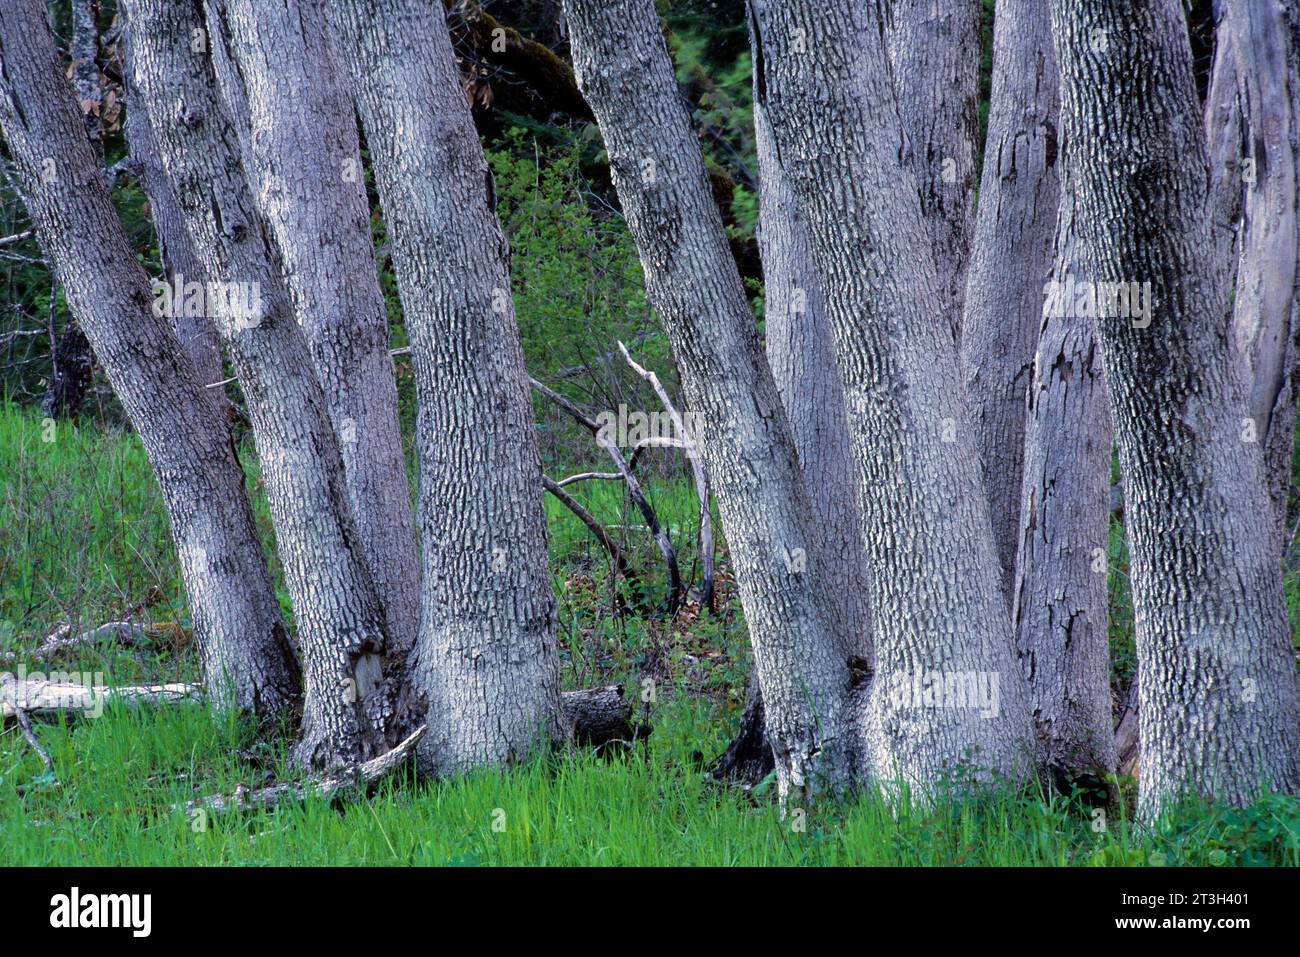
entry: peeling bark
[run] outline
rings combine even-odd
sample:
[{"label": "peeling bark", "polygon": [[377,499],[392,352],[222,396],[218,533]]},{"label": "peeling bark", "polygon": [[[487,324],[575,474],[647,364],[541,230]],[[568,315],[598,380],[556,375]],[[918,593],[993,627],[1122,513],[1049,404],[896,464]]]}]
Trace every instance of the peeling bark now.
[{"label": "peeling bark", "polygon": [[961,333],[961,364],[1001,568],[1001,584],[1010,604],[1017,557],[1026,417],[1026,392],[1030,385],[1044,301],[1043,290],[1052,268],[1052,239],[1059,205],[1058,156],[1058,72],[1051,38],[1049,10],[1041,0],[998,0],[995,19],[991,100],[980,196]]},{"label": "peeling bark", "polygon": [[[1011,615],[1044,761],[1056,779],[1097,781],[1115,770],[1117,762],[1109,692],[1108,569],[1112,436],[1100,357],[1088,319],[1044,312],[1027,403],[1020,541]],[[1071,204],[1067,198],[1058,223],[1053,278],[1061,282],[1079,273]]]}]

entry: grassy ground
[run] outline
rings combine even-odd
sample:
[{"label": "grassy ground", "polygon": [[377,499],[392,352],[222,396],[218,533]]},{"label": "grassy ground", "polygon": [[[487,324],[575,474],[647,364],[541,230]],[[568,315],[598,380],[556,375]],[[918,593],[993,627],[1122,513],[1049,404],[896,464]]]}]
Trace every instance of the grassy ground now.
[{"label": "grassy ground", "polygon": [[[722,613],[708,617],[691,605],[672,622],[656,612],[665,587],[660,561],[615,485],[594,482],[577,493],[591,511],[620,530],[638,568],[648,570],[646,608],[615,614],[606,560],[575,518],[548,499],[562,658],[569,687],[618,680],[640,689],[653,679],[656,701],[645,705],[656,730],[631,754],[602,757],[581,751],[533,761],[506,774],[486,773],[437,784],[391,779],[370,800],[296,805],[197,827],[171,805],[198,796],[286,778],[285,739],[189,705],[143,711],[110,708],[100,719],[36,727],[56,766],[57,785],[15,727],[0,732],[0,864],[924,864],[1063,865],[1300,864],[1300,810],[1292,799],[1271,799],[1243,812],[1189,805],[1152,830],[1136,833],[1121,808],[1104,819],[1060,796],[1026,792],[952,798],[931,809],[889,810],[871,793],[780,818],[768,786],[751,793],[712,784],[704,764],[721,751],[736,722],[749,664],[744,630],[725,560],[720,566]],[[122,617],[177,624],[173,638],[145,651],[98,648],[50,667],[106,673],[111,683],[195,677],[184,601],[159,496],[136,438],[115,430],[62,424],[51,434],[35,416],[0,407],[0,649],[30,647],[63,620],[88,625]],[[697,506],[688,482],[651,485],[652,498],[680,546],[683,576],[699,578],[693,539]],[[1122,680],[1131,616],[1117,615],[1117,680]],[[1116,545],[1116,601],[1124,602],[1122,541]],[[256,505],[269,548],[273,538],[261,494]]]}]

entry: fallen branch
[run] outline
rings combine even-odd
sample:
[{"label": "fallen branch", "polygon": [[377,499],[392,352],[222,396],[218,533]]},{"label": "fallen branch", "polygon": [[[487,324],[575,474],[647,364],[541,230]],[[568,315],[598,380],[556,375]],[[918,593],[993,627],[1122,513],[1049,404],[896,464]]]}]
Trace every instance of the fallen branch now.
[{"label": "fallen branch", "polygon": [[110,701],[119,701],[132,707],[142,704],[164,704],[199,701],[202,697],[201,685],[186,683],[111,687],[63,681],[58,682],[28,677],[20,679],[8,673],[0,673],[0,717],[4,720],[15,718],[20,710],[31,716],[48,716],[71,712],[98,715]]},{"label": "fallen branch", "polygon": [[643,367],[633,360],[626,345],[619,340],[618,347],[629,366],[649,384],[670,416],[680,440],[656,440],[653,445],[675,445],[684,442],[687,460],[691,468],[700,504],[700,520],[699,543],[704,582],[701,598],[701,607],[706,608],[711,614],[714,610],[714,563],[709,481],[707,472],[694,437],[687,429],[685,423],[658,377],[653,371]]},{"label": "fallen branch", "polygon": [[670,615],[675,614],[681,603],[682,584],[675,550],[668,536],[659,524],[657,517],[643,490],[615,441],[608,436],[605,430],[568,399],[536,380],[529,378],[531,386],[566,412],[593,435],[597,443],[610,456],[627,487],[630,496],[644,517],[667,564],[669,579],[668,609]]},{"label": "fallen branch", "polygon": [[21,654],[16,650],[0,654],[0,663],[13,663],[21,657],[35,661],[45,661],[63,651],[95,644],[112,638],[123,644],[143,644],[154,638],[164,635],[171,626],[144,626],[117,620],[74,635],[71,623],[64,623],[29,653]]},{"label": "fallen branch", "polygon": [[[299,783],[284,783],[256,790],[241,786],[231,795],[215,795],[189,801],[182,807],[191,818],[202,812],[214,814],[272,808],[286,801],[302,802],[310,796],[332,800],[345,790],[374,784],[402,765],[412,753],[416,744],[427,731],[427,725],[422,725],[391,750],[356,767],[333,773],[327,777]],[[182,805],[174,805],[172,810],[180,810]]]}]

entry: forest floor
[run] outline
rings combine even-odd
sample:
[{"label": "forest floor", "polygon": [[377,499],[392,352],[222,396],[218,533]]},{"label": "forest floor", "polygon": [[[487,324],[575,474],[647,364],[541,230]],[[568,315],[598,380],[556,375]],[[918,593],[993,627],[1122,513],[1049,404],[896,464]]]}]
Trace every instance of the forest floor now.
[{"label": "forest floor", "polygon": [[[663,564],[614,483],[590,483],[578,496],[602,521],[619,527],[649,595],[645,610],[614,612],[606,559],[578,521],[548,497],[561,656],[569,688],[623,681],[655,730],[631,751],[612,756],[579,750],[535,759],[507,773],[481,773],[442,782],[416,782],[407,772],[387,779],[368,800],[310,800],[260,812],[195,821],[173,806],[191,799],[293,778],[286,762],[288,737],[189,703],[137,710],[110,705],[99,718],[33,725],[53,764],[53,774],[13,723],[0,730],[0,864],[161,865],[165,864],[1010,865],[1300,865],[1300,808],[1293,799],[1273,798],[1244,810],[1188,805],[1145,832],[1130,826],[1124,806],[1103,815],[1065,796],[1035,791],[953,796],[929,808],[889,807],[873,792],[836,800],[782,820],[769,782],[751,790],[718,785],[706,770],[737,726],[749,665],[746,634],[723,551],[717,615],[690,603],[672,619],[663,613]],[[81,629],[120,619],[165,626],[148,647],[89,647],[34,668],[103,674],[108,685],[196,679],[185,601],[157,487],[136,437],[101,423],[47,429],[38,416],[0,404],[0,651],[26,652],[64,622]],[[689,481],[649,483],[655,506],[679,547],[683,577],[698,587],[697,506]],[[1117,688],[1132,674],[1131,622],[1123,586],[1123,542],[1117,535],[1113,655]],[[273,538],[255,463],[249,456],[256,511],[270,552]],[[1294,575],[1287,586],[1294,604],[1300,587]],[[1120,782],[1130,807],[1134,782]]]}]

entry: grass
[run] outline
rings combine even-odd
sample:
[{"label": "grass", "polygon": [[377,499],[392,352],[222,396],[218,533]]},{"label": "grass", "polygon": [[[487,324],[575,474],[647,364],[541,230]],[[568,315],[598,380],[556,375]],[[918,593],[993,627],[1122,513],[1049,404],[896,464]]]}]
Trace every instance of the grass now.
[{"label": "grass", "polygon": [[[1198,804],[1179,808],[1153,829],[1138,832],[1119,809],[1103,822],[1079,802],[1035,791],[952,796],[932,808],[887,807],[874,792],[850,796],[780,818],[770,786],[747,792],[717,785],[704,773],[706,760],[721,752],[736,723],[749,665],[746,635],[727,561],[720,562],[721,614],[703,617],[692,605],[671,622],[654,612],[666,584],[658,554],[615,484],[590,482],[575,492],[589,509],[620,531],[652,594],[651,608],[621,613],[612,601],[607,559],[575,519],[553,500],[546,501],[566,685],[654,679],[653,736],[629,754],[610,757],[579,750],[535,759],[506,773],[482,773],[440,782],[389,779],[369,800],[310,801],[197,826],[171,806],[194,797],[288,778],[287,738],[191,705],[136,711],[111,706],[99,719],[36,726],[57,770],[57,785],[15,727],[0,732],[0,864],[179,864],[1006,865],[1300,865],[1300,809],[1293,799],[1272,798],[1242,812]],[[50,440],[39,417],[0,405],[0,649],[30,647],[64,619],[88,625],[119,617],[186,624],[186,610],[160,498],[137,438],[108,426],[60,424]],[[59,669],[103,672],[116,682],[194,678],[194,649],[182,640],[148,650],[90,649],[56,664]],[[684,577],[691,577],[697,504],[688,482],[651,482],[649,492],[680,550]],[[254,462],[249,464],[256,508],[269,550],[272,537]]]}]

